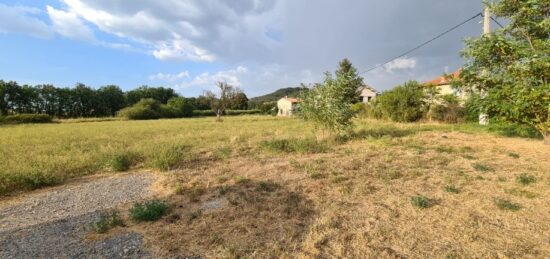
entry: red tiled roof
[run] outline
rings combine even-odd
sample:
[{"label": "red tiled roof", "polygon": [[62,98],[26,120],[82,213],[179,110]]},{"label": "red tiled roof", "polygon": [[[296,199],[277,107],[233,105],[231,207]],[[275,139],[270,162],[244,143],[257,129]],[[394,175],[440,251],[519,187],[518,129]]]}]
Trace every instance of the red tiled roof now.
[{"label": "red tiled roof", "polygon": [[460,77],[461,71],[462,70],[458,70],[453,73],[447,76],[441,76],[429,81],[428,81],[423,84],[428,85],[436,86],[447,85],[451,83],[449,82],[453,79],[457,79]]}]

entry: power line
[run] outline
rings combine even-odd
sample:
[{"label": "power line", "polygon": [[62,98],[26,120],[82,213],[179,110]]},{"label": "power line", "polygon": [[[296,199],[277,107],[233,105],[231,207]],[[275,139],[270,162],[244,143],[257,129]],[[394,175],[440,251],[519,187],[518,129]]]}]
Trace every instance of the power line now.
[{"label": "power line", "polygon": [[496,24],[502,28],[504,28],[504,26],[494,18],[491,16],[490,19],[496,23]]},{"label": "power line", "polygon": [[384,66],[390,63],[395,60],[405,56],[419,49],[440,38],[450,32],[458,28],[472,20],[476,19],[477,17],[482,16],[482,12],[478,13],[472,17],[456,25],[442,33],[427,41],[403,53],[389,60],[382,64],[374,66],[371,68],[360,73],[361,74],[369,72],[376,69]]}]

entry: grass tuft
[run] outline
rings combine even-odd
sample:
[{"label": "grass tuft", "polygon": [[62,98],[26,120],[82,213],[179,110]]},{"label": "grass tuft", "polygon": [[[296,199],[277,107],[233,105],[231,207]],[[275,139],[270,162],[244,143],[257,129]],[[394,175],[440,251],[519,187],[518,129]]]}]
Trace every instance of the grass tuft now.
[{"label": "grass tuft", "polygon": [[456,187],[453,185],[448,185],[446,186],[445,186],[444,190],[447,192],[451,193],[455,193],[456,194],[460,192],[460,190]]},{"label": "grass tuft", "polygon": [[157,200],[151,200],[143,203],[135,203],[133,207],[129,210],[131,218],[135,221],[155,221],[159,219],[163,216],[168,212],[168,207],[163,201]]},{"label": "grass tuft", "polygon": [[430,201],[427,197],[420,195],[415,196],[411,197],[411,204],[415,207],[423,209],[428,208],[431,206]]},{"label": "grass tuft", "polygon": [[310,154],[317,153],[324,153],[330,150],[328,143],[325,141],[318,141],[313,138],[303,138],[305,139],[297,138],[291,138],[287,139],[276,139],[265,141],[260,142],[260,146],[265,149],[275,152],[288,153],[306,153]]},{"label": "grass tuft", "polygon": [[517,211],[521,209],[522,208],[520,204],[511,202],[511,201],[504,199],[498,198],[493,199],[494,203],[499,209],[504,210]]},{"label": "grass tuft", "polygon": [[105,233],[112,228],[119,226],[124,226],[124,223],[118,212],[119,211],[114,210],[109,212],[100,214],[100,218],[99,221],[94,224],[94,230],[98,233],[103,234],[101,233]]},{"label": "grass tuft", "polygon": [[257,187],[256,188],[257,191],[264,192],[272,192],[276,190],[280,187],[280,185],[274,182],[270,181],[263,181],[259,182]]},{"label": "grass tuft", "polygon": [[111,158],[109,162],[109,166],[113,171],[118,172],[128,171],[133,164],[135,159],[135,156],[131,154],[127,153],[122,153],[120,154],[116,154]]},{"label": "grass tuft", "polygon": [[528,174],[523,173],[523,174],[518,175],[516,178],[516,180],[519,184],[524,185],[528,185],[536,182],[536,177],[533,176]]},{"label": "grass tuft", "polygon": [[508,155],[510,157],[518,159],[520,158],[520,155],[517,153],[513,152],[509,152]]},{"label": "grass tuft", "polygon": [[473,163],[472,166],[474,169],[480,172],[492,172],[493,170],[492,168],[487,165],[483,164],[478,162],[479,163]]}]

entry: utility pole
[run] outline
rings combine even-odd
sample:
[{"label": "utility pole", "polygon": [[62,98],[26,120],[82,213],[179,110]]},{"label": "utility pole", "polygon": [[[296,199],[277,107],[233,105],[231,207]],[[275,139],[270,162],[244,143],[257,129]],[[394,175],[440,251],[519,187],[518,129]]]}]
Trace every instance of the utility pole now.
[{"label": "utility pole", "polygon": [[[483,27],[483,35],[491,34],[490,23],[491,18],[490,20],[491,15],[490,10],[488,6],[485,6],[484,13],[483,18],[484,16]],[[489,118],[487,114],[483,111],[480,111],[479,118],[479,124],[482,125],[488,125],[489,123]],[[484,98],[485,94],[483,90],[480,92],[481,98]],[[483,74],[487,74],[487,71],[482,71]]]}]

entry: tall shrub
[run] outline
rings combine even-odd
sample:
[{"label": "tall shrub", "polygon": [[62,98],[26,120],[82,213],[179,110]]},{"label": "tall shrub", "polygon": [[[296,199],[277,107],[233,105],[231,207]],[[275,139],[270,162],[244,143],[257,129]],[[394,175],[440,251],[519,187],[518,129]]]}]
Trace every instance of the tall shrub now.
[{"label": "tall shrub", "polygon": [[413,122],[421,119],[425,110],[424,93],[420,84],[415,81],[409,81],[402,85],[390,90],[384,92],[376,98],[373,104],[372,115],[377,118],[389,119],[398,122]]}]

